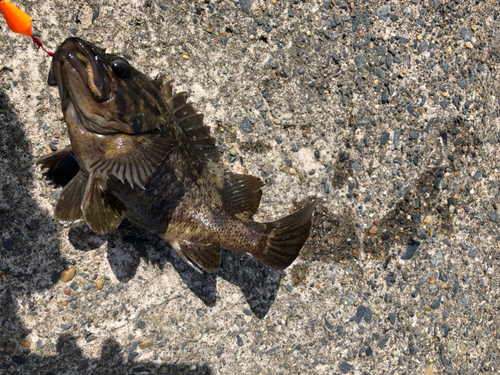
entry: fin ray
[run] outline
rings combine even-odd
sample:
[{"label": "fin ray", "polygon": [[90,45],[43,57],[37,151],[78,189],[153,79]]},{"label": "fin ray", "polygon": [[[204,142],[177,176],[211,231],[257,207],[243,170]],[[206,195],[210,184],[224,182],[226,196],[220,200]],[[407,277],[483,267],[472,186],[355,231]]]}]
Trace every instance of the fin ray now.
[{"label": "fin ray", "polygon": [[76,176],[68,183],[62,191],[54,209],[54,217],[57,223],[63,227],[67,228],[79,225],[85,222],[83,213],[81,207],[87,184],[88,178],[81,169]]},{"label": "fin ray", "polygon": [[220,162],[220,154],[217,147],[216,148],[215,140],[210,134],[210,127],[203,125],[203,114],[198,114],[191,103],[187,103],[187,92],[181,92],[174,95],[166,96],[167,93],[162,91],[165,100],[172,110],[179,125],[188,139],[194,147],[199,157],[205,161],[212,161],[216,163]]},{"label": "fin ray", "polygon": [[250,175],[237,174],[229,172],[224,174],[224,187],[234,205],[245,217],[250,218],[255,213],[259,206],[262,194],[261,188],[265,185],[264,184],[261,179]]},{"label": "fin ray", "polygon": [[177,240],[170,242],[172,246],[183,260],[184,260],[192,267],[200,273],[204,270],[208,272],[215,272],[219,267],[221,259],[221,251],[220,244],[216,242],[206,244],[196,243],[186,240]]},{"label": "fin ray", "polygon": [[[168,154],[180,144],[178,141],[160,137],[153,139],[143,137],[137,139],[137,145],[125,156],[119,155],[105,159],[99,158],[94,160],[89,164],[89,168],[92,173],[96,172],[105,177],[113,175],[123,182],[126,180],[133,187],[134,183],[143,188],[147,179],[156,169],[162,162]],[[139,159],[142,164],[140,169],[138,165]]]},{"label": "fin ray", "polygon": [[88,181],[83,199],[82,206],[83,216],[86,222],[92,230],[100,234],[106,234],[116,229],[125,217],[126,212],[126,208],[124,204],[110,193],[103,188],[105,181],[103,177],[98,177],[93,173],[88,179]]},{"label": "fin ray", "polygon": [[48,178],[58,185],[67,185],[77,174],[80,169],[81,168],[71,152],[72,150],[70,145],[64,150],[45,155],[38,160],[37,160],[36,164],[41,166],[42,169],[48,169],[47,174]]},{"label": "fin ray", "polygon": [[315,202],[309,204],[300,210],[277,221],[268,224],[267,239],[264,250],[258,253],[252,253],[252,255],[265,264],[275,269],[284,269],[290,265],[297,257],[304,244],[308,238],[311,226],[312,216],[315,206]]}]

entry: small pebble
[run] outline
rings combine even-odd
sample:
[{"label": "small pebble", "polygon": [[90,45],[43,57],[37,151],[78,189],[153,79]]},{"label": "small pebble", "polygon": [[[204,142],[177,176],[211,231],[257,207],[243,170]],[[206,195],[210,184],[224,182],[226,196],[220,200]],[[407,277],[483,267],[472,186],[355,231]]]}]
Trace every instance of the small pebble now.
[{"label": "small pebble", "polygon": [[439,308],[441,303],[441,296],[437,296],[439,297],[430,305],[431,309],[435,309],[434,310]]},{"label": "small pebble", "polygon": [[366,63],[366,59],[363,55],[359,55],[354,58],[354,62],[357,68],[357,69],[362,70]]},{"label": "small pebble", "polygon": [[237,345],[240,347],[244,345],[244,343],[240,336],[241,335],[238,335],[236,336],[237,340]]},{"label": "small pebble", "polygon": [[432,224],[433,221],[431,216],[430,215],[426,215],[423,221],[423,222],[429,225]]},{"label": "small pebble", "polygon": [[390,5],[383,5],[377,10],[376,15],[381,19],[384,21],[386,21],[391,11],[391,9]]},{"label": "small pebble", "polygon": [[240,130],[241,130],[245,133],[252,133],[254,129],[253,126],[253,125],[249,119],[248,118],[244,118],[240,125]]},{"label": "small pebble", "polygon": [[30,342],[25,340],[21,340],[20,343],[23,346],[27,348],[28,348],[32,345],[31,344]]},{"label": "small pebble", "polygon": [[342,372],[342,373],[346,374],[352,370],[353,366],[346,362],[339,364],[339,368]]},{"label": "small pebble", "polygon": [[67,270],[64,270],[60,272],[60,276],[59,279],[64,282],[68,282],[68,281],[72,280],[76,273],[76,271],[74,267],[72,267]]},{"label": "small pebble", "polygon": [[461,296],[461,306],[465,308],[469,306],[470,302],[470,299],[464,292]]},{"label": "small pebble", "polygon": [[471,258],[475,258],[477,256],[478,252],[477,248],[475,247],[473,247],[469,250],[468,255]]},{"label": "small pebble", "polygon": [[441,251],[442,250],[438,250],[436,254],[435,254],[430,257],[430,261],[433,267],[438,267],[442,264],[443,260],[443,255]]},{"label": "small pebble", "polygon": [[482,55],[480,61],[484,64],[488,59],[489,55],[487,51],[485,51]]},{"label": "small pebble", "polygon": [[467,42],[470,42],[472,39],[472,33],[469,29],[465,28],[463,28],[460,30],[460,34],[463,40]]},{"label": "small pebble", "polygon": [[98,278],[97,280],[96,278],[95,284],[97,288],[97,289],[101,290],[103,288],[104,280],[102,278]]},{"label": "small pebble", "polygon": [[139,354],[138,352],[131,352],[128,356],[128,362],[130,362],[134,360]]},{"label": "small pebble", "polygon": [[145,340],[138,346],[142,349],[144,349],[148,348],[152,346],[152,341],[150,340]]}]

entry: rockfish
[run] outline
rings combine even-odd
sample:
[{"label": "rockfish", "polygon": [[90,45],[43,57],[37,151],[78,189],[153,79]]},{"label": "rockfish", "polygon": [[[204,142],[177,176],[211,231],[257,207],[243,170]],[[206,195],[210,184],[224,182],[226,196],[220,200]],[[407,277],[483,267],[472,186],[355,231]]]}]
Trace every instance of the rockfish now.
[{"label": "rockfish", "polygon": [[95,232],[105,234],[115,230],[125,218],[165,239],[184,261],[197,270],[215,271],[219,267],[222,248],[248,253],[272,268],[284,269],[294,261],[309,236],[314,203],[309,204],[300,210],[275,222],[261,223],[251,220],[260,203],[263,183],[259,178],[225,171],[209,127],[203,124],[203,115],[196,113],[185,92],[172,94],[172,81],[168,82],[161,76],[152,81],[131,66],[127,60],[115,54],[107,54],[104,50],[78,38],[69,38],[60,45],[53,58],[48,79],[49,86],[58,86],[64,118],[67,125],[71,145],[65,150],[44,156],[38,162],[54,180],[66,184],[55,206],[54,217],[63,228],[86,224]]}]

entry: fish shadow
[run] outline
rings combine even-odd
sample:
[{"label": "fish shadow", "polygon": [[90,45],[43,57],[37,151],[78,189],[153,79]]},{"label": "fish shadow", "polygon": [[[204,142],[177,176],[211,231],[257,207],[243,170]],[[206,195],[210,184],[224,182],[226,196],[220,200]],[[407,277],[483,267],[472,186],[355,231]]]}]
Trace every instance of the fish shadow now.
[{"label": "fish shadow", "polygon": [[[161,363],[144,360],[136,360],[126,364],[124,360],[127,355],[116,341],[108,337],[101,348],[101,355],[97,358],[90,358],[84,355],[76,340],[81,338],[81,327],[75,324],[68,333],[42,336],[35,342],[39,327],[28,328],[23,321],[28,314],[31,320],[38,315],[37,321],[42,322],[40,315],[44,315],[37,301],[56,292],[60,271],[69,266],[59,247],[59,230],[52,216],[32,198],[32,192],[36,191],[31,167],[36,162],[31,152],[32,146],[26,136],[23,125],[18,119],[12,108],[10,97],[0,89],[0,150],[1,154],[0,173],[0,261],[0,374],[73,374],[94,373],[98,374],[157,373],[205,375],[214,373],[208,366],[194,363]],[[99,246],[100,238],[95,236],[87,236],[87,248]],[[21,339],[31,343],[30,347],[20,346]],[[100,335],[107,337],[107,332],[100,331]],[[193,371],[193,364],[197,365]]]},{"label": "fish shadow", "polygon": [[214,307],[219,296],[217,289],[217,276],[240,288],[252,312],[260,319],[265,317],[276,298],[281,280],[285,272],[272,269],[264,265],[246,253],[239,253],[223,249],[220,267],[215,273],[197,272],[181,259],[166,241],[125,219],[118,229],[111,234],[102,236],[94,233],[86,226],[71,228],[68,237],[73,246],[79,250],[86,251],[98,248],[107,242],[107,258],[114,275],[122,282],[126,283],[135,277],[142,258],[146,263],[163,269],[165,264],[170,263],[188,288],[208,307]]}]

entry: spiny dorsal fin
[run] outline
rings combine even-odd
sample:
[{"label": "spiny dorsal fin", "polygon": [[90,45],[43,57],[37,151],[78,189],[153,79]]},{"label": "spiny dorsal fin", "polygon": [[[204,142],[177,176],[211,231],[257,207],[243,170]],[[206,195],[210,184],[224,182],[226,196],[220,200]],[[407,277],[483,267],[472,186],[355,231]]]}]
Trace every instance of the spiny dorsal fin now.
[{"label": "spiny dorsal fin", "polygon": [[95,172],[106,177],[113,175],[123,182],[125,178],[132,187],[134,183],[144,189],[144,185],[147,179],[156,169],[168,154],[179,145],[179,141],[167,139],[160,137],[152,139],[146,136],[135,136],[133,146],[129,146],[126,153],[107,155],[98,158],[90,163],[89,166],[91,173]]},{"label": "spiny dorsal fin", "polygon": [[174,80],[173,79],[166,81],[166,79],[165,75],[161,74],[159,74],[153,81],[154,84],[159,88],[161,93],[164,98],[168,98],[172,96],[173,88],[173,84]]},{"label": "spiny dorsal fin", "polygon": [[126,208],[124,204],[109,192],[105,190],[105,177],[101,176],[97,176],[93,172],[88,179],[88,181],[83,199],[82,206],[83,216],[86,222],[92,230],[100,234],[106,234],[116,229],[125,217],[126,213]]},{"label": "spiny dorsal fin", "polygon": [[173,110],[176,108],[181,106],[182,105],[186,104],[187,98],[187,92],[181,92],[166,98],[167,105],[168,104]]},{"label": "spiny dorsal fin", "polygon": [[210,136],[210,127],[203,125],[203,114],[198,114],[191,103],[187,103],[187,93],[183,91],[172,96],[166,96],[167,92],[164,93],[162,92],[167,103],[175,114],[176,120],[188,139],[194,147],[198,155],[202,160],[207,161],[220,162],[220,154],[215,144],[215,139]]},{"label": "spiny dorsal fin", "polygon": [[67,184],[74,178],[80,169],[80,166],[74,157],[71,152],[71,146],[67,146],[65,150],[58,151],[50,154],[45,155],[36,162],[37,165],[41,165],[41,169],[47,169],[47,175],[50,180],[59,185],[65,186]]},{"label": "spiny dorsal fin", "polygon": [[246,218],[251,218],[259,206],[262,193],[261,189],[265,184],[258,178],[250,175],[236,174],[230,172],[224,173],[224,187],[234,205]]},{"label": "spiny dorsal fin", "polygon": [[192,242],[188,240],[178,240],[171,243],[172,246],[183,260],[184,260],[192,267],[199,272],[203,269],[208,272],[214,272],[218,269],[221,259],[221,251],[220,244],[216,242],[205,244]]},{"label": "spiny dorsal fin", "polygon": [[85,222],[83,213],[81,208],[88,180],[88,178],[81,169],[77,174],[65,187],[61,192],[61,193],[54,210],[54,217],[57,223],[63,227],[67,228],[83,224]]}]

